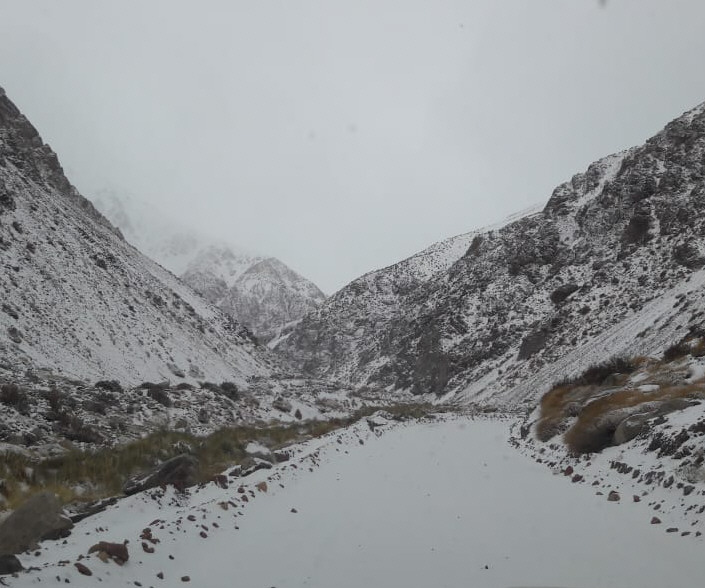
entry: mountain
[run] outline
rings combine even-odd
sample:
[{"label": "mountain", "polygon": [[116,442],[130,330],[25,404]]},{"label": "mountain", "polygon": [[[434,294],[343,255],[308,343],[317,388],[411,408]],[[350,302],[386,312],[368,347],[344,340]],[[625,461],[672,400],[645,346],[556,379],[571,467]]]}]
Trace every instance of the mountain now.
[{"label": "mountain", "polygon": [[53,150],[42,141],[37,131],[1,90],[0,95],[0,288],[3,292],[0,316],[0,366],[5,373],[14,374],[40,370],[80,379],[115,379],[130,385],[143,381],[211,379],[218,381],[231,380],[244,387],[249,377],[271,375],[273,359],[259,347],[245,328],[206,302],[165,269],[143,255],[123,239],[121,235],[68,181]]},{"label": "mountain", "polygon": [[441,255],[438,263],[432,253],[445,247],[442,243],[399,264],[362,276],[341,290],[303,319],[277,349],[311,373],[371,388],[426,393],[503,406],[531,405],[556,380],[581,373],[591,364],[618,354],[636,355],[658,353],[702,323],[705,292],[705,107],[701,105],[676,119],[645,144],[599,160],[555,189],[544,208],[501,227],[462,236],[450,250],[468,249],[456,257]]},{"label": "mountain", "polygon": [[246,326],[263,342],[270,341],[310,311],[318,307],[325,299],[325,294],[313,283],[295,272],[278,259],[249,252],[223,242],[218,242],[193,230],[182,227],[151,206],[130,196],[118,195],[115,191],[103,190],[96,193],[95,204],[122,232],[126,239],[144,253],[171,271],[212,303]]}]

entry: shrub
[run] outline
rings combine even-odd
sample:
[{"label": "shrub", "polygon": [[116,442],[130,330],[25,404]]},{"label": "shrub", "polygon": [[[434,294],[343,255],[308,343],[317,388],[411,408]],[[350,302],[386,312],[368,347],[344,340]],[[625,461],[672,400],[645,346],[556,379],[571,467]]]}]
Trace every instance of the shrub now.
[{"label": "shrub", "polygon": [[168,393],[165,389],[158,387],[148,388],[148,396],[150,397],[160,404],[168,408],[174,405],[171,399]]},{"label": "shrub", "polygon": [[226,381],[223,381],[220,386],[221,391],[229,398],[232,400],[236,400],[239,399],[239,391],[235,383]]},{"label": "shrub", "polygon": [[665,361],[673,361],[689,355],[691,351],[691,347],[684,341],[681,341],[668,347],[663,353],[663,357]]},{"label": "shrub", "polygon": [[95,387],[104,390],[119,393],[124,391],[120,383],[116,380],[102,380],[95,383]]},{"label": "shrub", "polygon": [[0,388],[0,402],[15,409],[19,414],[28,414],[30,407],[30,401],[26,391],[15,384],[3,384]]},{"label": "shrub", "polygon": [[152,390],[158,389],[165,390],[169,388],[169,382],[151,383],[153,382],[144,382],[137,387],[141,389]]},{"label": "shrub", "polygon": [[590,366],[579,376],[572,378],[568,378],[556,384],[557,387],[574,384],[575,385],[601,385],[611,376],[619,374],[629,374],[635,371],[638,367],[638,363],[635,359],[631,359],[620,357],[614,357],[606,361]]}]

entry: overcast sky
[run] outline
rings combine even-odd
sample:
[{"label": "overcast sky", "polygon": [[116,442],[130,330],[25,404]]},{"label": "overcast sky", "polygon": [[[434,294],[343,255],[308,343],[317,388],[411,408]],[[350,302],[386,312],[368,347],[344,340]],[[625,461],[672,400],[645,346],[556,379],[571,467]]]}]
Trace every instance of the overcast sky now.
[{"label": "overcast sky", "polygon": [[174,218],[251,250],[277,256],[330,293],[362,273],[397,261],[436,241],[498,220],[517,210],[547,200],[553,188],[600,157],[644,141],[675,116],[705,100],[705,3],[701,0],[286,0],[274,1],[0,0],[0,84],[57,152],[70,179],[86,197],[108,187],[161,206]]}]

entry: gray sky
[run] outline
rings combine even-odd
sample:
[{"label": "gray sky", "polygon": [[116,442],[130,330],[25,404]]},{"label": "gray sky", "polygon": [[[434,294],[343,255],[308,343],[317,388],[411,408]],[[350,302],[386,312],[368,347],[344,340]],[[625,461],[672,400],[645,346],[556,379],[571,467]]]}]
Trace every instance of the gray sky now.
[{"label": "gray sky", "polygon": [[0,83],[57,152],[71,180],[86,197],[103,188],[122,190],[168,209],[170,215],[246,248],[277,256],[330,293],[362,273],[400,260],[433,242],[497,220],[527,206],[546,200],[555,186],[600,157],[642,142],[674,117],[704,100],[705,2],[697,0],[583,0],[288,0],[214,1],[0,0]]}]

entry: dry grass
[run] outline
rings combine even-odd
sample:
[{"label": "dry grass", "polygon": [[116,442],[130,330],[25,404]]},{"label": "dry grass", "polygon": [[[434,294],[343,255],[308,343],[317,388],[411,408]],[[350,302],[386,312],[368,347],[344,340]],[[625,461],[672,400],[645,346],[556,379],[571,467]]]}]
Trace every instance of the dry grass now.
[{"label": "dry grass", "polygon": [[158,431],[138,440],[120,446],[89,451],[73,449],[58,457],[41,460],[19,453],[8,452],[0,455],[0,477],[3,481],[0,492],[5,502],[0,508],[14,508],[32,494],[47,489],[57,493],[64,503],[79,501],[84,502],[121,494],[123,486],[127,479],[185,451],[192,453],[199,461],[197,480],[203,483],[230,466],[241,462],[246,455],[245,448],[250,441],[260,441],[274,449],[313,437],[319,437],[337,429],[348,426],[382,408],[400,419],[419,418],[437,409],[427,404],[401,404],[381,407],[365,407],[348,417],[321,421],[310,421],[291,423],[263,423],[258,426],[245,426],[221,429],[205,437],[198,437],[185,433],[167,430]]},{"label": "dry grass", "polygon": [[656,402],[662,402],[679,398],[688,398],[703,397],[705,390],[702,384],[690,384],[664,388],[651,392],[645,392],[633,389],[627,390],[620,390],[592,401],[585,405],[578,415],[576,421],[566,432],[564,438],[567,445],[574,453],[588,453],[601,450],[612,444],[612,439],[615,431],[620,422],[630,413],[635,412],[635,408],[647,403]]}]

